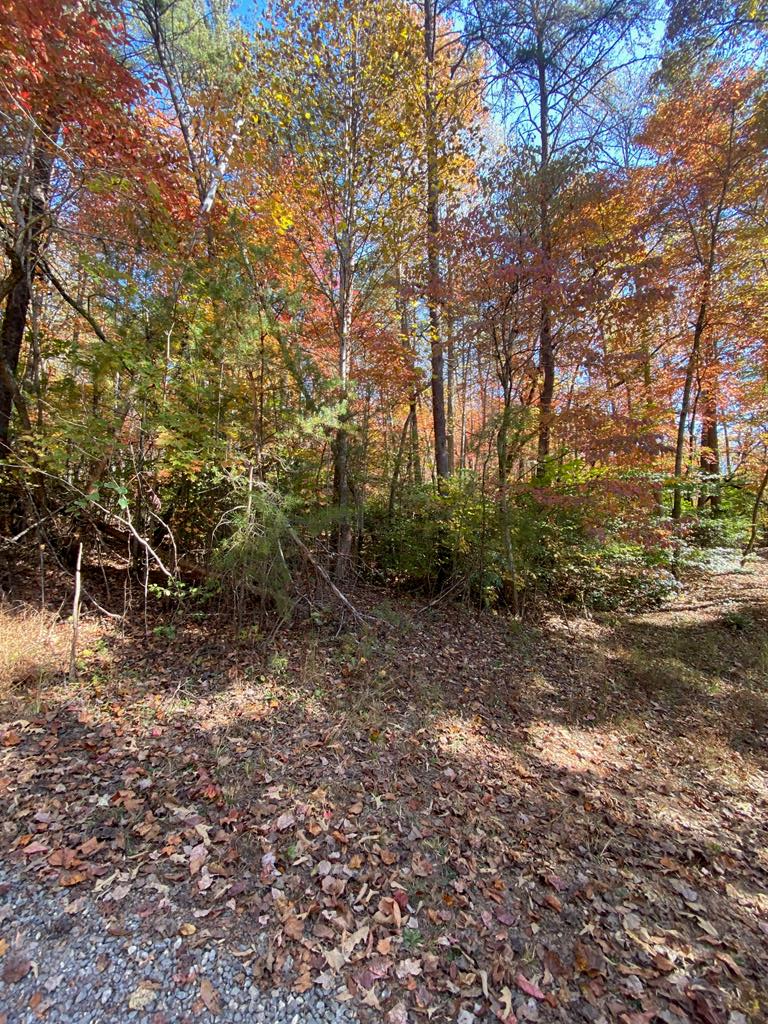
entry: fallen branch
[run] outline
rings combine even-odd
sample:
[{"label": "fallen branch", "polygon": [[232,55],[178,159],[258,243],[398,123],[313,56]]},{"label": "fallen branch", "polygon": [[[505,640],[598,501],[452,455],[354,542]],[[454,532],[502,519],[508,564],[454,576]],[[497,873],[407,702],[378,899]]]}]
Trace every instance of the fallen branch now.
[{"label": "fallen branch", "polygon": [[366,625],[366,619],[354,606],[333,581],[323,566],[317,561],[292,527],[288,526],[288,533],[304,557],[340,602],[360,625]]}]

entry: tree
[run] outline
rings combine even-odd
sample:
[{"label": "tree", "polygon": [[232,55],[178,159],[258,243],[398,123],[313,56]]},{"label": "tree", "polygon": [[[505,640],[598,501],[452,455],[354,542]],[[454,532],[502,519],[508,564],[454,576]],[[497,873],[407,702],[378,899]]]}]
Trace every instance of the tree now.
[{"label": "tree", "polygon": [[408,77],[413,74],[414,24],[396,1],[373,5],[358,0],[321,0],[311,8],[281,2],[271,17],[281,28],[264,32],[261,55],[266,72],[262,91],[285,162],[280,164],[295,183],[289,191],[281,189],[277,214],[328,309],[337,346],[338,420],[333,445],[334,499],[338,509],[336,576],[341,580],[347,573],[353,545],[349,462],[353,391],[352,373],[356,325],[366,313],[375,291],[390,270],[377,259],[386,230],[387,204],[397,184],[390,155],[402,133],[409,131]]},{"label": "tree", "polygon": [[652,200],[647,230],[662,232],[669,262],[668,269],[677,280],[681,312],[690,324],[690,341],[684,352],[684,369],[675,440],[673,518],[680,519],[687,431],[697,373],[700,381],[701,468],[707,475],[719,475],[717,318],[718,290],[724,262],[724,253],[739,218],[739,194],[759,147],[755,129],[755,94],[758,80],[755,75],[711,69],[706,77],[696,76],[663,100],[647,124],[641,139],[658,160],[653,168],[638,170],[638,175],[647,179]]},{"label": "tree", "polygon": [[84,182],[107,166],[132,162],[138,140],[131,123],[129,108],[142,94],[142,86],[118,58],[122,35],[117,5],[99,0],[80,4],[51,0],[43,4],[6,4],[0,16],[0,69],[11,84],[0,100],[0,109],[8,130],[2,169],[4,204],[3,227],[5,249],[12,267],[3,289],[7,295],[0,332],[0,452],[8,450],[11,414],[14,403],[27,428],[29,423],[22,391],[16,376],[35,280],[41,273],[53,226],[51,195],[55,163],[62,165],[61,181],[57,183],[57,217],[61,215]]},{"label": "tree", "polygon": [[[631,40],[643,19],[643,6],[630,0],[590,0],[589,4],[554,0],[542,4],[528,0],[476,0],[471,6],[471,27],[493,52],[496,79],[506,101],[506,115],[518,138],[534,159],[533,187],[537,206],[537,240],[545,260],[553,264],[557,260],[558,232],[570,187],[590,150],[605,129],[605,110],[595,102],[607,80],[631,61]],[[537,474],[544,477],[551,452],[553,407],[557,376],[558,325],[554,323],[551,293],[556,284],[552,270],[549,289],[542,288],[539,313],[538,363],[540,376]]]}]

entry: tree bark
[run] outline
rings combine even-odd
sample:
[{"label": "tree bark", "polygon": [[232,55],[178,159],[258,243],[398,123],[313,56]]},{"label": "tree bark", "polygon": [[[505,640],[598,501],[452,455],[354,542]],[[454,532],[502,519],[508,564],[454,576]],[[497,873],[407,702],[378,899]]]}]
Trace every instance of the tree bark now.
[{"label": "tree bark", "polygon": [[[340,582],[347,576],[352,551],[353,531],[350,519],[350,490],[348,466],[349,454],[349,435],[347,425],[350,411],[343,409],[333,445],[334,473],[334,497],[339,519],[337,533],[335,576]],[[349,349],[352,320],[350,268],[342,257],[340,271],[339,348],[339,373],[342,403],[348,401],[350,354]]]},{"label": "tree bark", "polygon": [[428,283],[427,298],[431,362],[431,387],[435,452],[435,465],[438,484],[450,475],[445,396],[444,355],[441,334],[439,297],[436,292],[440,277],[439,228],[439,174],[435,119],[434,72],[436,25],[436,6],[433,0],[424,0],[425,96],[426,169],[427,187],[426,207],[427,233],[426,244]]},{"label": "tree bark", "polygon": [[698,363],[702,338],[706,324],[707,311],[708,289],[705,284],[704,296],[701,301],[695,325],[691,349],[687,365],[678,423],[675,454],[674,475],[675,479],[673,497],[672,520],[679,520],[682,513],[682,476],[686,442],[686,428],[691,402],[691,396],[696,368]]},{"label": "tree bark", "polygon": [[[556,376],[555,355],[552,331],[552,315],[550,298],[548,291],[551,285],[551,274],[547,270],[540,305],[539,349],[539,371],[540,375],[539,406],[536,476],[540,478],[545,475],[551,448],[551,422]],[[547,263],[552,259],[552,234],[549,185],[550,142],[549,137],[549,96],[546,72],[546,56],[544,50],[543,33],[538,31],[536,57],[538,76],[540,131],[541,149],[539,175],[539,228],[542,253]]]},{"label": "tree bark", "polygon": [[[41,131],[32,160],[29,177],[27,198],[24,211],[25,224],[21,225],[22,233],[21,243],[17,250],[19,262],[18,278],[8,294],[0,331],[0,354],[5,368],[15,382],[32,294],[32,283],[36,271],[42,240],[47,227],[48,197],[55,152],[49,142],[58,135],[58,124],[52,123]],[[0,379],[0,454],[9,450],[10,425],[15,395],[19,393],[18,386],[12,387],[4,375]]]},{"label": "tree bark", "polygon": [[[713,511],[718,511],[720,504],[719,482],[720,466],[720,458],[718,428],[718,409],[716,380],[717,362],[717,354],[714,342],[710,340],[704,347],[704,379],[701,398],[700,468],[704,478],[698,504],[700,512],[709,503]],[[710,494],[706,492],[711,488]]]}]

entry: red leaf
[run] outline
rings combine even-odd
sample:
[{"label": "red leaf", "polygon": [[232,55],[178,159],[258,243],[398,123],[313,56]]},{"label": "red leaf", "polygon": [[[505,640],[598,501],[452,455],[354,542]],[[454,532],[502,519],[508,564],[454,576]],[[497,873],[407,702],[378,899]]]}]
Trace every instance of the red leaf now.
[{"label": "red leaf", "polygon": [[543,1000],[546,998],[544,994],[537,985],[529,981],[521,972],[516,975],[515,981],[518,987],[526,994],[538,1000]]}]

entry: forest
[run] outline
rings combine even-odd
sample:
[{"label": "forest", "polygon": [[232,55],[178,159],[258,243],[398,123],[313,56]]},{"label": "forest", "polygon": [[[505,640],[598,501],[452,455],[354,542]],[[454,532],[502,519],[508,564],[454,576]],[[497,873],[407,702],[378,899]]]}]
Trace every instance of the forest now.
[{"label": "forest", "polygon": [[624,2],[553,3],[287,2],[253,12],[185,0],[111,4],[18,1],[2,12],[2,226],[4,247],[0,435],[7,586],[23,540],[54,563],[118,558],[176,597],[194,591],[282,613],[296,605],[308,556],[339,583],[352,578],[510,608],[517,615],[541,593],[600,608],[653,604],[674,588],[678,563],[699,547],[757,544],[761,537],[768,470],[766,310],[768,218],[764,22],[752,7]]},{"label": "forest", "polygon": [[1,0],[0,26],[0,1023],[103,1024],[110,1022],[261,1024],[518,1024],[760,1024],[768,1008],[768,5],[751,0]]}]

